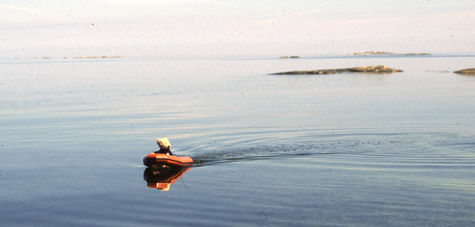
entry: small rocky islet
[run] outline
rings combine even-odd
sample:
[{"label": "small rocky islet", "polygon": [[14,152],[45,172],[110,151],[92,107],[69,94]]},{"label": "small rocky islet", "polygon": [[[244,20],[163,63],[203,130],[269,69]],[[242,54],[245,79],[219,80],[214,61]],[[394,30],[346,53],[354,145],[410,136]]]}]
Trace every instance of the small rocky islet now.
[{"label": "small rocky islet", "polygon": [[469,69],[464,69],[453,72],[455,73],[465,75],[475,75],[475,68],[467,68]]},{"label": "small rocky islet", "polygon": [[322,69],[303,71],[292,71],[273,73],[270,75],[313,75],[328,74],[349,73],[369,73],[382,74],[387,73],[402,72],[402,70],[400,69],[391,68],[383,65],[377,65],[373,66],[365,66],[348,68],[326,69]]},{"label": "small rocky islet", "polygon": [[294,55],[290,56],[281,56],[278,58],[282,59],[286,59],[290,58],[294,59],[299,58],[301,57],[297,55]]}]

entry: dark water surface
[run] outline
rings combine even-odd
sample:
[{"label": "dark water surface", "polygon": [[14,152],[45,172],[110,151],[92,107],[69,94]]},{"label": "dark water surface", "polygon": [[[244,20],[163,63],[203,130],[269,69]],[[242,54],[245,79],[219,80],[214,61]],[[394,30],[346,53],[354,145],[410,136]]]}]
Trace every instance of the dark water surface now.
[{"label": "dark water surface", "polygon": [[[450,71],[472,67],[475,57],[386,57],[380,58],[238,59],[173,60],[146,58],[72,60],[0,61],[0,216],[0,225],[64,226],[68,225],[171,226],[312,226],[316,225],[407,226],[474,226],[475,219],[475,77],[456,75]],[[176,154],[194,157],[195,165],[175,181],[167,192],[151,188],[144,179],[143,156],[156,149],[155,137],[169,136]],[[347,74],[312,76],[272,76],[267,74],[282,71],[348,67],[378,64],[404,69],[404,73],[380,75],[364,74]]]}]

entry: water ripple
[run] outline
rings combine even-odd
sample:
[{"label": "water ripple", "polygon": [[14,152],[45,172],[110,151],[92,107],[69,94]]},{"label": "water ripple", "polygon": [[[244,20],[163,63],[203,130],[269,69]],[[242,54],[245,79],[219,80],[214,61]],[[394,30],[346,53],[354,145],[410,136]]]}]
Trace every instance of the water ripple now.
[{"label": "water ripple", "polygon": [[317,131],[301,133],[297,132],[273,130],[269,132],[260,131],[251,133],[229,134],[225,136],[216,136],[217,140],[210,143],[205,143],[186,152],[193,157],[197,166],[203,166],[229,162],[304,156],[313,156],[338,155],[342,158],[350,158],[366,159],[370,162],[376,159],[387,159],[399,166],[417,166],[421,167],[436,166],[440,168],[458,166],[472,166],[475,162],[474,145],[469,138],[460,137],[444,133],[429,133],[423,132],[419,133],[397,132],[336,132],[328,133]]}]

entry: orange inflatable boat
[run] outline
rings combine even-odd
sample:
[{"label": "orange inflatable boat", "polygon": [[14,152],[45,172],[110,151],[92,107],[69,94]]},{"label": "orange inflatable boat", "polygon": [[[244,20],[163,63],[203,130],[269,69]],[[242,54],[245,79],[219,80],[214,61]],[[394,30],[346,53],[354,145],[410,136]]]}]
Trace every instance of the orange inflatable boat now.
[{"label": "orange inflatable boat", "polygon": [[146,156],[145,156],[143,160],[144,164],[145,165],[150,167],[155,164],[175,165],[178,166],[190,166],[194,163],[191,157],[179,157],[171,155],[156,153],[151,153]]}]

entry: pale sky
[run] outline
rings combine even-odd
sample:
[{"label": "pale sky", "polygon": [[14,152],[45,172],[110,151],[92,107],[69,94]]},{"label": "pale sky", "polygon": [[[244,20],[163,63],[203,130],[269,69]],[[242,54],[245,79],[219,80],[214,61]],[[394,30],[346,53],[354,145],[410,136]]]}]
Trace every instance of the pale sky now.
[{"label": "pale sky", "polygon": [[475,0],[469,0],[400,0],[362,0],[358,1],[334,0],[302,0],[298,1],[268,0],[97,0],[0,0],[0,56],[7,57],[40,56],[113,55],[138,56],[260,56],[342,54],[371,50],[401,52],[460,53],[475,53]]}]

